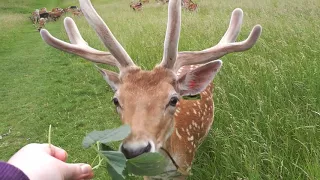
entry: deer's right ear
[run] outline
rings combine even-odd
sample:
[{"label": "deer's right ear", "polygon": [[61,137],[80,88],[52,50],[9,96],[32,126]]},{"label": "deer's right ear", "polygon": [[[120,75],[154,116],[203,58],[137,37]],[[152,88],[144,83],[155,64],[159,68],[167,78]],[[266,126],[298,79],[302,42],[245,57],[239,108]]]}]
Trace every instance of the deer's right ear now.
[{"label": "deer's right ear", "polygon": [[120,83],[119,74],[105,69],[101,68],[96,65],[95,65],[98,70],[102,75],[103,77],[115,93],[115,90],[116,92]]}]

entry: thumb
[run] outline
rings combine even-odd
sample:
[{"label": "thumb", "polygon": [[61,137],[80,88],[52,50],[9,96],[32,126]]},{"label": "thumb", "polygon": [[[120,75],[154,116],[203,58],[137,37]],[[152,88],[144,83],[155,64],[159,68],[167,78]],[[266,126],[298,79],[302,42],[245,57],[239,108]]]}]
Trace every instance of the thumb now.
[{"label": "thumb", "polygon": [[64,178],[65,180],[69,180],[90,179],[93,177],[93,172],[91,166],[87,164],[71,164],[65,163],[66,167],[65,169],[64,167],[62,174],[63,172]]}]

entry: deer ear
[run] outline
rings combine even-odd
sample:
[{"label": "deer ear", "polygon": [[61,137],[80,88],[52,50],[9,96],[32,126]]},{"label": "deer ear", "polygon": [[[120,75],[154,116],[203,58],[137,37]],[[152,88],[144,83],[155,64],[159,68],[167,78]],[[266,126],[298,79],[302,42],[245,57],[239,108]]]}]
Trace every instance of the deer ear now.
[{"label": "deer ear", "polygon": [[222,61],[220,60],[216,60],[211,62],[210,62],[199,67],[193,70],[188,72],[184,75],[179,78],[177,82],[177,86],[180,94],[182,96],[190,95],[194,95],[198,94],[204,90],[212,81],[222,65]]},{"label": "deer ear", "polygon": [[95,65],[98,70],[102,75],[103,77],[115,93],[115,90],[116,92],[120,83],[119,74],[105,69],[101,68],[96,65]]}]

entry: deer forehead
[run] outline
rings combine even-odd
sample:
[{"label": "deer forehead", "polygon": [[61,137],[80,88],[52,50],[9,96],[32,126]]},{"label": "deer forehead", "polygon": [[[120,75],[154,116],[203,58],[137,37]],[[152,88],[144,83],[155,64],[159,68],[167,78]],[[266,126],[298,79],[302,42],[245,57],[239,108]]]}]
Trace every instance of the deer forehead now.
[{"label": "deer forehead", "polygon": [[132,96],[133,95],[141,95],[145,96],[149,95],[158,96],[156,95],[161,96],[161,94],[164,94],[164,96],[168,96],[168,93],[173,93],[171,92],[175,90],[176,76],[171,70],[168,70],[164,68],[156,68],[151,71],[147,71],[138,69],[130,71],[126,73],[120,78],[121,82],[121,85],[119,90],[119,94],[124,94]]}]

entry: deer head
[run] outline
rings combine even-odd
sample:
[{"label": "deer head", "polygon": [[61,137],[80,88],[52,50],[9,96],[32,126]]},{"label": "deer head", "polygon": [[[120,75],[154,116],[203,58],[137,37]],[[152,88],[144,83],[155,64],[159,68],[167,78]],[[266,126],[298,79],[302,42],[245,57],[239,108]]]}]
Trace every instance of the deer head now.
[{"label": "deer head", "polygon": [[[178,103],[182,96],[199,94],[202,91],[210,84],[222,65],[222,61],[217,59],[231,52],[245,51],[253,46],[259,37],[261,32],[261,25],[256,25],[247,39],[241,42],[235,42],[241,27],[242,21],[242,9],[237,9],[233,12],[228,30],[220,41],[216,46],[200,51],[178,52],[178,45],[180,32],[181,14],[181,0],[170,0],[168,8],[168,20],[164,46],[163,58],[160,64],[150,71],[145,71],[136,66],[130,57],[113,35],[108,27],[97,13],[89,0],[80,0],[80,6],[85,17],[94,29],[109,52],[99,51],[89,46],[82,38],[76,25],[72,19],[67,17],[64,21],[65,28],[71,43],[67,43],[55,38],[45,29],[41,29],[41,35],[45,42],[54,47],[61,50],[78,55],[90,61],[97,63],[102,63],[118,67],[119,73],[114,72],[104,69],[98,67],[98,69],[115,93],[113,98],[113,102],[120,116],[122,123],[130,125],[131,129],[131,133],[123,142],[121,146],[121,150],[127,158],[133,158],[145,152],[157,152],[164,144],[170,136],[174,127],[174,116]],[[198,64],[197,68],[191,69],[181,75],[178,70],[184,66]]]}]

